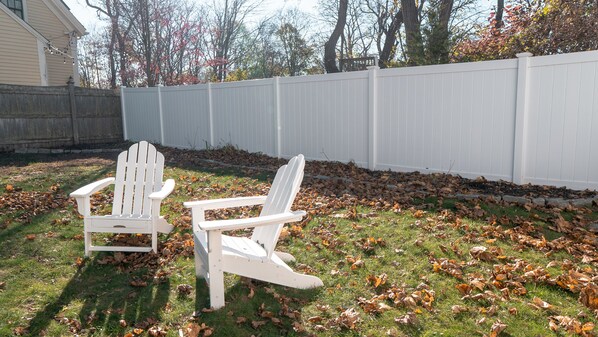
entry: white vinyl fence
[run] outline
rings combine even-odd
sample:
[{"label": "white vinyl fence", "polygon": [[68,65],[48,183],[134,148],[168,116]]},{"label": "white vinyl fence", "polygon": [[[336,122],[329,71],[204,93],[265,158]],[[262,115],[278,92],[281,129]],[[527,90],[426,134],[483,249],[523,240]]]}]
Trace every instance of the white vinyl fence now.
[{"label": "white vinyl fence", "polygon": [[125,140],[147,140],[173,147],[198,149],[230,144],[246,150],[286,158],[302,152],[308,159],[350,162],[372,169],[401,171],[444,172],[471,178],[481,176],[494,180],[502,179],[519,183],[547,184],[578,189],[598,189],[598,51],[562,55],[533,57],[526,53],[518,55],[518,59],[380,70],[374,67],[368,71],[174,87],[122,88],[122,97]]}]

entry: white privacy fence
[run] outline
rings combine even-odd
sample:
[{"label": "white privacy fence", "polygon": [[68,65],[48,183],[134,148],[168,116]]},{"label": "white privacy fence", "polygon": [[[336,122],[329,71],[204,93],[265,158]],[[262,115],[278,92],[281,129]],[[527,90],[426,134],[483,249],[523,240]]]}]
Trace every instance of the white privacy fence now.
[{"label": "white privacy fence", "polygon": [[148,140],[168,146],[184,148],[203,148],[230,144],[246,150],[286,158],[303,152],[307,159],[349,161],[371,169],[388,169],[400,171],[444,172],[471,178],[481,176],[494,180],[500,179],[523,183],[547,184],[580,189],[598,189],[598,51],[537,57],[522,53],[518,59],[368,71],[174,87],[122,88],[122,97],[125,138],[129,140]]}]

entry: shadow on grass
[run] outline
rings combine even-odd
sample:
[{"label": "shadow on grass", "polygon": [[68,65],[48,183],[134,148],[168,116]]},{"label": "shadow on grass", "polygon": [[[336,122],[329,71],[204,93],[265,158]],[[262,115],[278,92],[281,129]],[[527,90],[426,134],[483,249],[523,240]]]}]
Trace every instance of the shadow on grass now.
[{"label": "shadow on grass", "polygon": [[[122,327],[119,322],[122,318],[129,323],[150,325],[154,322],[160,322],[160,312],[169,300],[170,283],[168,279],[158,284],[152,284],[153,273],[146,270],[140,270],[129,273],[119,271],[112,265],[102,265],[98,263],[100,257],[105,255],[101,254],[76,272],[76,273],[63,288],[62,293],[38,312],[30,322],[28,329],[30,336],[39,336],[54,321],[70,326],[72,332],[80,328],[90,332],[94,331],[99,332],[103,335],[122,335],[130,326]],[[149,281],[145,287],[131,287],[132,276],[142,276]],[[70,314],[65,315],[61,312],[69,307],[81,305],[76,318]]]},{"label": "shadow on grass", "polygon": [[[195,311],[199,317],[198,320],[208,326],[215,328],[214,336],[246,336],[255,335],[257,331],[262,336],[278,336],[297,335],[295,324],[301,321],[300,317],[304,307],[321,296],[322,288],[304,289],[294,289],[256,280],[246,279],[239,279],[231,286],[227,286],[225,290],[225,307],[215,311],[203,310],[210,307],[209,298],[209,289],[204,279],[197,278],[195,284],[196,291],[195,296]],[[261,322],[264,324],[257,329],[252,326],[253,322]],[[268,312],[273,314],[272,321]],[[295,318],[291,318],[296,313]]]}]

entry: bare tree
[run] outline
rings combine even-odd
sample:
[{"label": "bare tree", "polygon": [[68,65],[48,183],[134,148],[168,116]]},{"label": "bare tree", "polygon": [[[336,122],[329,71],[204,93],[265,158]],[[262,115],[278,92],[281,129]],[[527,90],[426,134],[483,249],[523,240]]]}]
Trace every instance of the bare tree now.
[{"label": "bare tree", "polygon": [[233,64],[238,55],[234,55],[233,49],[246,20],[249,15],[256,10],[261,1],[253,0],[224,0],[218,2],[214,0],[211,6],[205,9],[204,13],[208,18],[208,26],[211,31],[204,40],[206,47],[206,51],[209,55],[212,68],[215,78],[219,81],[225,81],[229,65]]}]

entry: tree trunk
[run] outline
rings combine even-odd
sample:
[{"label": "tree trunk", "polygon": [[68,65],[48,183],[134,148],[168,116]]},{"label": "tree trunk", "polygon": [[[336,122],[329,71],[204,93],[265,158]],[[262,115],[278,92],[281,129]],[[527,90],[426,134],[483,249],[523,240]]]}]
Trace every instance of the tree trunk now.
[{"label": "tree trunk", "polygon": [[395,47],[397,39],[397,35],[403,22],[403,17],[402,10],[399,9],[393,18],[386,34],[383,48],[379,56],[379,64],[380,68],[386,68],[389,62],[394,58],[395,54]]},{"label": "tree trunk", "polygon": [[434,59],[437,63],[442,64],[448,63],[449,61],[450,44],[449,41],[449,29],[448,29],[450,18],[452,12],[454,0],[441,0],[440,6],[440,10],[439,21],[437,27],[437,42],[439,47],[437,55],[435,55]]},{"label": "tree trunk", "polygon": [[401,8],[403,16],[403,20],[405,27],[408,64],[413,65],[417,65],[423,58],[424,51],[422,41],[422,37],[420,29],[420,22],[418,14],[418,8],[416,5],[414,0],[401,0]]},{"label": "tree trunk", "polygon": [[334,29],[329,39],[325,44],[324,57],[324,65],[327,73],[331,73],[340,72],[336,64],[336,45],[346,23],[346,19],[348,3],[348,0],[340,0],[339,3],[338,19]]},{"label": "tree trunk", "polygon": [[497,0],[497,5],[495,19],[495,28],[498,29],[502,27],[503,25],[503,20],[504,4],[504,0]]}]

